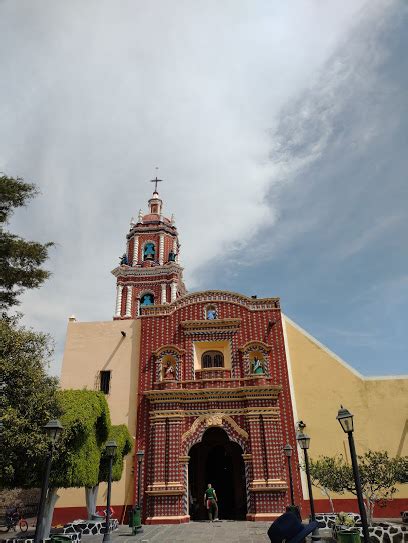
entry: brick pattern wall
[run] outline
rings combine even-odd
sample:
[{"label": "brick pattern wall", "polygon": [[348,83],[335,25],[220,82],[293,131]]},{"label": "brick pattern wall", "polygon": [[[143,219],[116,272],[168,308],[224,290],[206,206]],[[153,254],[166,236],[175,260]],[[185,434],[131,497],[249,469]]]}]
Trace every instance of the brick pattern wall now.
[{"label": "brick pattern wall", "polygon": [[[179,413],[189,409],[199,413],[222,412],[232,412],[230,417],[234,424],[223,419],[223,427],[231,439],[239,443],[244,453],[252,455],[252,459],[246,463],[247,486],[249,490],[254,480],[287,480],[283,447],[288,442],[296,450],[294,422],[291,404],[280,309],[269,302],[264,309],[248,309],[248,303],[238,303],[220,292],[218,300],[211,296],[211,302],[217,306],[218,320],[234,318],[242,319],[238,331],[213,332],[201,330],[187,334],[180,324],[184,321],[203,320],[208,299],[201,299],[200,295],[181,298],[167,314],[142,317],[140,370],[137,438],[138,448],[146,451],[145,464],[152,467],[144,471],[142,486],[145,491],[151,489],[154,483],[164,483],[163,495],[148,494],[143,513],[144,517],[185,516],[186,490],[185,474],[179,460],[180,456],[187,455],[191,446],[200,440],[206,429],[205,425],[198,426],[185,443],[182,438],[183,434],[189,431],[197,419],[196,415],[186,416],[172,420],[171,412]],[[248,399],[244,402],[235,400],[220,402],[216,399],[206,400],[199,398],[191,404],[185,404],[175,400],[152,405],[143,393],[157,386],[157,368],[153,352],[166,345],[174,345],[185,352],[179,359],[178,382],[174,385],[185,389],[206,388],[232,389],[248,385],[248,366],[243,363],[243,355],[238,348],[253,340],[261,341],[272,347],[266,355],[269,375],[258,382],[263,385],[282,385],[282,390],[277,400],[265,399]],[[194,380],[193,355],[193,341],[226,340],[230,341],[232,358],[231,379],[225,380],[216,375],[208,381]],[[265,513],[276,514],[282,512],[289,501],[289,492],[274,489],[265,492],[248,490],[248,514]],[[248,416],[245,410],[260,410],[275,406],[279,409],[279,419],[265,415]],[[293,469],[296,498],[300,503],[301,492],[299,472]],[[151,424],[149,412],[153,409],[157,412],[162,411],[166,423],[155,421]],[[179,495],[170,494],[170,485],[182,489]],[[236,431],[237,427],[249,435],[245,438]]]}]

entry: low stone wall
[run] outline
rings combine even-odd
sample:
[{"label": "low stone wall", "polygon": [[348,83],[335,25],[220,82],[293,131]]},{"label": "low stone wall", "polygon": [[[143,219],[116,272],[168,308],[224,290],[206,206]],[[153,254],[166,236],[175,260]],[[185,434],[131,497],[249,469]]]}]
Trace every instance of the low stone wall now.
[{"label": "low stone wall", "polygon": [[[316,520],[319,524],[319,528],[328,528],[332,529],[335,524],[335,523],[337,516],[335,513],[318,513],[320,514],[316,514]],[[362,520],[361,519],[359,514],[352,513],[346,513],[353,518],[354,522],[358,523]]]},{"label": "low stone wall", "polygon": [[[408,526],[400,524],[395,524],[384,522],[378,522],[369,527],[370,543],[408,543]],[[353,528],[342,526],[340,527],[335,525],[336,515],[334,514],[317,514],[316,519],[319,524],[319,528],[328,528],[332,530],[333,537],[336,538],[336,532],[340,530],[348,532],[353,531]],[[356,523],[356,525],[354,529],[357,528],[362,536],[361,520],[360,515],[352,513],[348,513]]]},{"label": "low stone wall", "polygon": [[[99,521],[86,520],[82,521],[76,521],[72,523],[66,524],[63,529],[63,534],[66,535],[74,534],[89,535],[96,535],[105,533],[106,525],[106,521]],[[109,526],[110,524],[110,531],[117,530],[119,524],[117,519],[110,519]]]}]

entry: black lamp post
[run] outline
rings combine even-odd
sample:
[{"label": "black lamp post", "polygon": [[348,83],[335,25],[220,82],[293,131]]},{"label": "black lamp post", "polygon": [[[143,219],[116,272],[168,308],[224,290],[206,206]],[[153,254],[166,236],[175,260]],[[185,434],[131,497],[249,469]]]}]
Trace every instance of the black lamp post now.
[{"label": "black lamp post", "polygon": [[112,473],[112,468],[113,460],[117,448],[117,444],[114,440],[106,441],[105,447],[107,455],[109,459],[109,471],[108,480],[107,497],[107,501],[105,519],[105,530],[103,538],[103,543],[108,543],[111,541],[110,532],[110,516],[111,512],[110,508],[111,502],[111,495]]},{"label": "black lamp post", "polygon": [[362,525],[364,542],[369,543],[370,539],[366,512],[364,504],[359,471],[356,452],[353,434],[354,429],[353,420],[353,415],[346,409],[342,405],[336,417],[340,424],[343,430],[348,436],[349,446],[353,470],[353,474],[356,490],[358,503]]},{"label": "black lamp post", "polygon": [[286,456],[287,457],[289,474],[290,490],[291,501],[291,505],[294,506],[294,492],[293,485],[292,470],[291,459],[293,451],[293,449],[288,443],[283,449]]},{"label": "black lamp post", "polygon": [[46,459],[39,505],[37,515],[36,527],[34,539],[34,543],[39,543],[42,535],[41,532],[44,516],[45,504],[48,490],[51,467],[53,453],[55,444],[59,437],[63,429],[63,427],[59,420],[50,420],[44,427],[45,431],[51,442]]},{"label": "black lamp post", "polygon": [[137,496],[137,507],[141,508],[140,507],[141,503],[140,496],[141,498],[141,468],[142,462],[144,455],[144,451],[139,450],[136,454],[137,458],[138,466],[138,475]]},{"label": "black lamp post", "polygon": [[[311,518],[312,521],[316,521],[313,496],[312,490],[312,486],[310,474],[310,468],[309,464],[308,451],[310,443],[310,437],[302,432],[298,433],[296,439],[304,453],[304,457],[308,488]],[[312,540],[316,541],[320,540],[319,528],[316,527],[312,535]]]}]

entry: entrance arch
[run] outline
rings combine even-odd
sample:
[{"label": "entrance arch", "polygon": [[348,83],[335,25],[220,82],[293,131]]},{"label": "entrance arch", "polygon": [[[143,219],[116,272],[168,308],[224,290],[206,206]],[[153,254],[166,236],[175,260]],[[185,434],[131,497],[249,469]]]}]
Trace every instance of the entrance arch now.
[{"label": "entrance arch", "polygon": [[218,499],[219,519],[245,520],[247,511],[245,468],[242,456],[243,452],[242,447],[237,443],[230,440],[226,431],[219,427],[210,427],[205,432],[200,442],[192,446],[189,452],[190,459],[189,464],[189,485],[190,519],[195,520],[201,520],[208,519],[207,511],[204,505],[204,492],[209,482],[216,490]]}]

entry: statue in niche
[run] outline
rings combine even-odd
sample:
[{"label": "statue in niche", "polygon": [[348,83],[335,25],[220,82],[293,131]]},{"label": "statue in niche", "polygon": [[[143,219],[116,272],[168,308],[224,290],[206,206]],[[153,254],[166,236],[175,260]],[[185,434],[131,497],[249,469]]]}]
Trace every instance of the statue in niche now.
[{"label": "statue in niche", "polygon": [[164,363],[163,370],[163,379],[166,380],[174,380],[175,378],[175,366],[173,362],[169,360]]},{"label": "statue in niche", "polygon": [[120,265],[128,265],[128,259],[126,253],[124,253],[122,257],[120,259]]},{"label": "statue in niche", "polygon": [[256,375],[262,375],[265,373],[264,360],[257,355],[255,355],[252,361],[252,373]]},{"label": "statue in niche", "polygon": [[216,313],[216,309],[212,307],[211,307],[206,310],[206,316],[208,320],[215,320],[217,317]]}]

